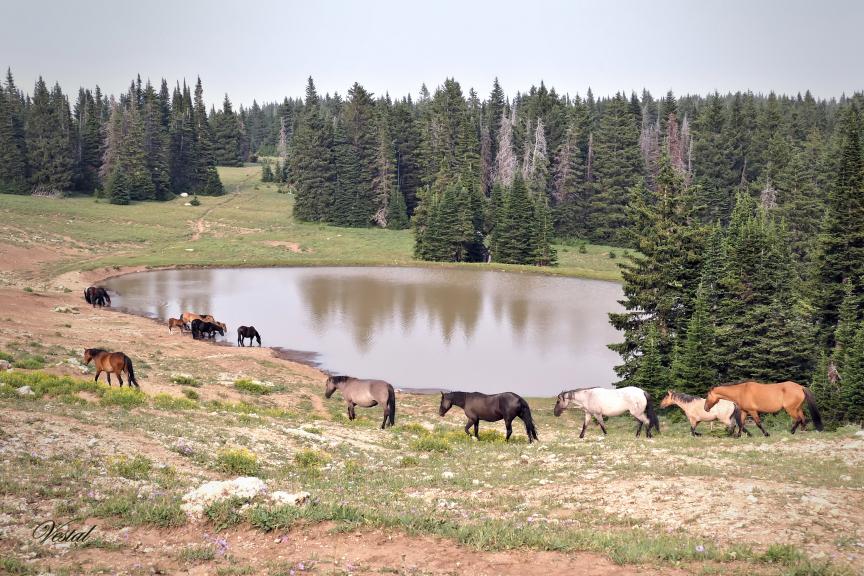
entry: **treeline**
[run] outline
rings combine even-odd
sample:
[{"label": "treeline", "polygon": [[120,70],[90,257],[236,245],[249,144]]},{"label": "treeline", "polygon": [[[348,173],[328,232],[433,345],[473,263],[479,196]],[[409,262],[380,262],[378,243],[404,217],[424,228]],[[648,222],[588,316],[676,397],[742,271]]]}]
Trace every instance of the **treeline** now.
[{"label": "treeline", "polygon": [[[633,188],[628,213],[632,222],[638,255],[623,267],[626,312],[609,315],[613,325],[624,333],[624,342],[609,346],[621,354],[624,363],[616,369],[623,385],[643,386],[657,396],[669,388],[698,395],[717,383],[749,379],[770,382],[792,380],[811,385],[824,416],[830,421],[864,423],[864,191],[864,125],[861,118],[862,97],[857,96],[842,106],[828,145],[832,152],[820,158],[832,168],[821,175],[816,161],[800,162],[800,155],[809,153],[807,146],[789,155],[793,158],[780,170],[767,163],[774,176],[755,190],[745,178],[731,188],[736,198],[729,218],[706,221],[705,191],[662,150],[653,187],[642,181]],[[810,134],[807,141],[811,146],[819,135]]]},{"label": "treeline", "polygon": [[117,99],[103,95],[98,87],[93,91],[81,88],[73,107],[57,83],[51,90],[40,76],[31,95],[26,95],[16,87],[10,70],[4,85],[0,84],[0,192],[18,194],[40,193],[63,194],[74,192],[98,195],[120,205],[135,200],[165,200],[181,193],[218,195],[224,192],[215,168],[217,164],[239,165],[248,154],[242,134],[243,128],[226,96],[223,110],[207,115],[200,78],[193,93],[186,84],[176,85],[171,93],[164,79],[158,92],[150,82],[142,85],[140,77]]}]

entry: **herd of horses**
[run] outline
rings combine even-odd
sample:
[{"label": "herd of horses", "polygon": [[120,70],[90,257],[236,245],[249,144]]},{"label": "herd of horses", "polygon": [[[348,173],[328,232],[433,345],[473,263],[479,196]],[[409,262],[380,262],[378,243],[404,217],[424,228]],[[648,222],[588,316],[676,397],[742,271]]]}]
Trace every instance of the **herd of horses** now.
[{"label": "herd of horses", "polygon": [[[745,426],[746,419],[752,419],[765,437],[769,435],[762,425],[760,414],[772,414],[785,410],[793,421],[791,433],[806,429],[807,419],[803,408],[805,402],[815,428],[821,432],[823,425],[813,395],[806,387],[791,381],[767,384],[750,380],[712,387],[705,399],[669,390],[660,403],[662,409],[677,405],[689,420],[691,435],[698,436],[697,427],[701,422],[718,421],[726,425],[728,432],[739,438],[742,432],[751,435]],[[636,438],[645,426],[646,438],[652,438],[652,429],[659,433],[660,427],[651,396],[641,388],[631,386],[615,389],[596,387],[564,391],[557,396],[553,414],[558,418],[566,409],[581,409],[585,414],[579,437],[583,439],[588,425],[594,418],[605,436],[604,418],[629,414],[637,421]],[[529,443],[539,439],[528,402],[517,394],[510,392],[489,395],[477,392],[441,392],[439,414],[443,418],[454,405],[462,408],[468,420],[464,428],[466,433],[479,439],[479,421],[504,421],[508,442],[512,434],[512,421],[517,418],[523,420]],[[356,419],[355,407],[383,406],[384,414],[381,429],[395,424],[396,400],[393,385],[381,380],[362,379],[346,376],[328,376],[325,386],[325,397],[329,399],[338,390],[346,404],[349,420]],[[112,372],[123,387],[122,373],[126,373],[130,386],[138,387],[130,357],[121,352],[110,352],[94,348],[84,350],[84,365],[94,362],[96,372],[95,381],[104,371],[110,387]],[[169,334],[177,327],[182,332],[191,332],[194,339],[215,338],[216,333],[224,336],[227,326],[210,315],[185,312],[180,317],[168,319]],[[84,291],[85,300],[94,306],[111,306],[110,296],[104,288],[93,286]],[[261,336],[253,326],[242,326],[237,329],[238,346],[245,346],[246,339],[261,346]]]}]

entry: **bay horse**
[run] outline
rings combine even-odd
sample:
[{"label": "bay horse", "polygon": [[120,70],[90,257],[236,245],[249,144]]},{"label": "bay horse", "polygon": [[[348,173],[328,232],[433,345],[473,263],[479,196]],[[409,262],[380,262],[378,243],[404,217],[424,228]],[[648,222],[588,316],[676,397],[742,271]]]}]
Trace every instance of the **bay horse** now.
[{"label": "bay horse", "polygon": [[103,349],[94,348],[84,350],[83,360],[85,365],[89,364],[92,359],[96,371],[94,381],[98,381],[99,376],[104,370],[108,383],[111,387],[111,381],[110,377],[111,373],[116,374],[121,388],[123,385],[122,372],[126,372],[128,376],[129,385],[140,388],[135,377],[131,359],[125,354],[121,352],[108,352]]},{"label": "bay horse", "polygon": [[[730,434],[734,433],[736,427],[740,421],[740,410],[735,403],[727,400],[720,400],[709,412],[704,409],[705,402],[703,398],[669,390],[661,402],[659,407],[666,408],[674,405],[679,407],[685,414],[690,424],[692,436],[702,436],[696,429],[699,423],[717,420],[725,424]],[[737,436],[739,438],[742,430],[749,435],[751,434],[743,426],[738,428]]]},{"label": "bay horse", "polygon": [[802,406],[806,402],[815,427],[820,432],[824,428],[812,392],[800,384],[790,381],[768,384],[751,381],[715,386],[709,392],[704,405],[706,410],[710,410],[722,399],[732,401],[740,407],[741,415],[738,426],[742,426],[747,416],[751,417],[765,437],[770,435],[763,427],[760,418],[760,413],[775,413],[783,409],[787,412],[794,422],[790,432],[794,434],[797,428],[805,429],[807,422]]},{"label": "bay horse", "polygon": [[168,323],[168,328],[169,334],[173,334],[173,328],[180,328],[181,333],[185,331],[190,331],[191,327],[181,319],[169,318]]},{"label": "bay horse", "polygon": [[205,322],[210,322],[212,323],[216,321],[213,316],[208,314],[204,315],[201,315],[190,312],[183,312],[181,315],[181,320],[186,323],[191,324],[195,319],[201,320]]},{"label": "bay horse", "polygon": [[444,417],[453,405],[461,407],[468,419],[465,429],[466,434],[471,435],[470,429],[473,425],[475,438],[479,439],[479,421],[496,422],[504,419],[506,430],[506,442],[512,436],[512,422],[517,416],[524,422],[529,443],[539,440],[528,403],[520,396],[511,392],[489,395],[477,392],[450,392],[442,393],[439,410],[440,416]]},{"label": "bay horse", "polygon": [[559,416],[571,405],[584,411],[584,421],[579,437],[583,439],[587,427],[592,417],[596,419],[605,436],[607,432],[603,420],[603,416],[618,416],[628,412],[639,422],[636,432],[636,438],[640,436],[643,425],[647,425],[646,434],[648,438],[652,437],[651,430],[653,426],[659,434],[659,421],[653,407],[653,403],[649,394],[640,388],[630,386],[617,389],[597,387],[578,389],[563,392],[558,395],[554,411],[555,417]]},{"label": "bay horse", "polygon": [[86,302],[94,307],[99,306],[101,307],[106,306],[111,306],[111,301],[110,296],[105,288],[96,286],[92,286],[84,290],[84,297]]},{"label": "bay horse", "polygon": [[380,404],[384,407],[384,418],[381,425],[381,429],[394,424],[396,409],[395,393],[392,385],[382,380],[367,380],[344,376],[329,376],[326,382],[325,391],[325,397],[329,399],[336,390],[340,391],[346,403],[349,420],[355,420],[355,406],[368,407],[373,407]]},{"label": "bay horse", "polygon": [[250,347],[253,343],[253,339],[257,340],[259,347],[261,346],[261,339],[260,335],[254,326],[241,326],[237,329],[238,341],[238,345],[242,347],[246,345],[244,342],[247,337],[250,341]]}]

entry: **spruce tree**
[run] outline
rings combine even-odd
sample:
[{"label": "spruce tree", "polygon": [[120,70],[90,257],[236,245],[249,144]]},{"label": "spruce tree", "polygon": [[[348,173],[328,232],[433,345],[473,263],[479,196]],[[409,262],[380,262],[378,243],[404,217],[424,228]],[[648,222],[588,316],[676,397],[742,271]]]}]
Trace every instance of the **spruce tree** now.
[{"label": "spruce tree", "polygon": [[[323,221],[330,218],[330,213],[335,175],[331,158],[332,134],[324,120],[319,98],[311,76],[307,84],[305,105],[292,140],[292,149],[289,157],[291,181],[295,190],[294,217],[302,221]],[[355,222],[354,215],[350,214],[350,219]]]},{"label": "spruce tree", "polygon": [[68,104],[57,84],[50,93],[41,77],[37,81],[29,108],[27,123],[27,140],[28,162],[30,169],[30,182],[32,187],[45,189],[57,193],[65,193],[71,189],[74,173],[74,162],[71,135],[71,125]]},{"label": "spruce tree", "polygon": [[633,379],[633,384],[645,391],[654,398],[662,397],[669,383],[669,372],[663,361],[663,357],[660,348],[660,332],[654,323],[650,323],[647,327],[644,339],[640,346],[643,351],[638,368]]},{"label": "spruce tree", "polygon": [[859,327],[852,344],[845,357],[845,372],[841,381],[841,391],[840,398],[845,420],[860,425],[864,425],[864,327]]},{"label": "spruce tree", "polygon": [[496,262],[516,264],[533,264],[538,256],[537,243],[537,225],[535,204],[529,194],[521,174],[517,173],[513,181],[513,185],[506,194],[503,209],[498,219],[492,239],[491,254],[492,260]]},{"label": "spruce tree", "polygon": [[831,376],[831,360],[828,355],[822,352],[810,381],[809,387],[814,397],[823,421],[838,423],[842,421],[844,416],[841,381]]},{"label": "spruce tree", "polygon": [[213,151],[216,164],[224,166],[241,166],[243,161],[242,151],[242,142],[239,117],[234,113],[230,99],[226,93],[222,108],[215,116],[212,123]]},{"label": "spruce tree", "polygon": [[5,90],[0,84],[0,193],[23,194],[29,190],[27,183],[27,163],[26,148],[24,144],[23,133],[19,128],[19,120],[17,116],[17,94],[14,90],[10,71],[10,80]]},{"label": "spruce tree", "polygon": [[217,173],[211,130],[205,104],[204,104],[202,83],[199,76],[195,88],[192,114],[195,138],[195,156],[193,160],[195,164],[195,185],[194,192],[201,195],[216,196],[224,194],[224,189]]},{"label": "spruce tree", "polygon": [[410,224],[407,212],[407,208],[404,197],[399,189],[395,186],[391,189],[387,207],[386,226],[388,229],[399,230],[408,228]]},{"label": "spruce tree", "polygon": [[717,383],[716,360],[714,356],[714,337],[713,326],[709,314],[707,289],[700,283],[693,306],[693,312],[688,321],[686,333],[681,344],[676,346],[672,361],[672,381],[676,390],[693,395],[705,394],[706,390]]},{"label": "spruce tree", "polygon": [[170,118],[169,138],[170,144],[169,162],[170,176],[170,188],[175,194],[192,193],[196,188],[197,176],[195,131],[191,98],[188,88],[184,83],[182,90],[178,84],[173,91]]},{"label": "spruce tree", "polygon": [[166,200],[172,197],[171,190],[171,182],[169,136],[164,120],[165,111],[162,106],[159,95],[148,80],[142,94],[143,102],[141,112],[143,127],[147,169],[154,187],[153,200]]}]

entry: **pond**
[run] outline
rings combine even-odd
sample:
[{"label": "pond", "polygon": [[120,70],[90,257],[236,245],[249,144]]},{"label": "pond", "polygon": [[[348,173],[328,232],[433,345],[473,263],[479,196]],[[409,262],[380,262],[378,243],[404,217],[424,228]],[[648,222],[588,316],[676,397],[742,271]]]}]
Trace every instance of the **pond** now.
[{"label": "pond", "polygon": [[383,379],[402,389],[478,391],[488,393],[511,391],[531,397],[553,396],[565,389],[592,386],[609,386],[616,380],[613,368],[620,358],[605,345],[620,340],[618,332],[608,324],[607,312],[620,310],[621,287],[615,283],[548,276],[467,269],[326,267],[320,268],[190,269],[142,272],[106,280],[116,307],[162,320],[187,312],[210,313],[229,326],[224,340],[236,345],[236,327],[253,324],[262,335],[264,345],[304,352],[323,369],[340,374]]}]

